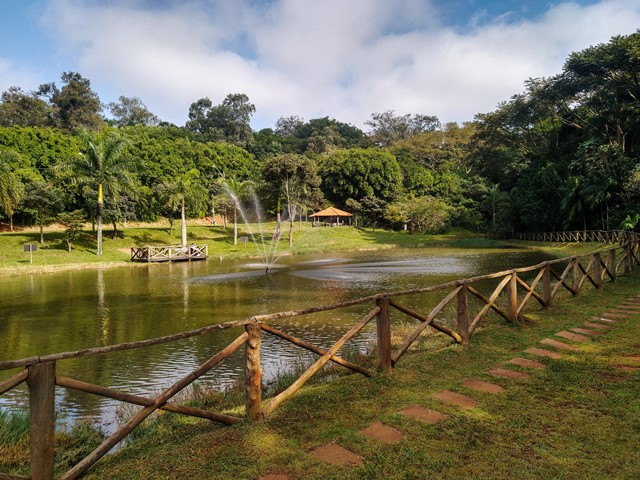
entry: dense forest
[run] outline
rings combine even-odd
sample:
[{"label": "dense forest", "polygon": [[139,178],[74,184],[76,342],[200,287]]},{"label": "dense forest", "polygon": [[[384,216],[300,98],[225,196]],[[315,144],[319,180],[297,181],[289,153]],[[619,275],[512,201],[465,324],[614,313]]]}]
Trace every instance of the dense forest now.
[{"label": "dense forest", "polygon": [[408,229],[413,232],[433,232],[452,227],[495,232],[589,229],[633,228],[639,217],[640,183],[640,31],[570,55],[559,75],[527,80],[524,91],[499,104],[494,112],[478,114],[473,122],[443,124],[434,116],[419,114],[373,113],[366,123],[367,131],[328,117],[305,120],[297,116],[281,117],[273,127],[254,132],[249,125],[256,108],[244,93],[229,94],[219,105],[204,97],[191,104],[184,127],[163,122],[137,98],[122,97],[104,106],[86,78],[76,72],[63,72],[60,85],[48,83],[29,93],[12,86],[0,98],[0,217],[12,229],[14,224],[47,224],[74,214],[88,221],[105,220],[117,228],[123,221],[211,215],[233,215],[232,196],[244,201],[255,191],[267,212],[295,218],[330,204],[354,212],[358,225]]}]

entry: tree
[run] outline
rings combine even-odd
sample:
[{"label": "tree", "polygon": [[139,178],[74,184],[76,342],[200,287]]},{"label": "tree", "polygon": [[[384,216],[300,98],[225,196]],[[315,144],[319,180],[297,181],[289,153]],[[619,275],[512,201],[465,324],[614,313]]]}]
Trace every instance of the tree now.
[{"label": "tree", "polygon": [[450,218],[450,207],[442,200],[428,195],[416,198],[411,195],[389,205],[386,212],[385,217],[392,223],[398,225],[405,224],[410,233],[416,232],[425,233],[436,233],[443,230],[448,226]]},{"label": "tree", "polygon": [[203,141],[218,141],[222,140],[235,145],[246,147],[252,143],[253,135],[250,125],[250,120],[255,111],[255,107],[249,100],[247,94],[228,94],[221,104],[214,106],[209,97],[202,98],[191,104],[188,115],[189,119],[185,126],[188,130],[197,134]]},{"label": "tree", "polygon": [[85,130],[80,133],[81,153],[68,163],[63,165],[63,169],[71,173],[71,181],[80,185],[86,185],[97,190],[97,205],[96,212],[97,234],[97,255],[102,255],[102,226],[105,192],[116,202],[122,191],[133,186],[136,163],[125,155],[129,141],[113,130],[106,130],[101,133],[96,133]]},{"label": "tree", "polygon": [[274,132],[277,135],[284,137],[294,137],[298,135],[304,125],[304,121],[301,117],[294,115],[286,117],[280,117],[276,122]]},{"label": "tree", "polygon": [[388,151],[375,148],[362,149],[358,148],[344,150],[337,150],[325,153],[320,157],[318,165],[318,173],[322,179],[322,191],[328,199],[341,205],[345,205],[346,200],[350,198],[358,201],[367,196],[374,196],[386,201],[392,200],[399,192],[402,186],[402,177],[400,168],[394,156]]},{"label": "tree", "polygon": [[64,237],[67,247],[68,252],[70,253],[72,248],[72,244],[80,237],[84,223],[84,213],[80,210],[76,210],[71,212],[65,212],[58,215],[57,220],[65,229]]},{"label": "tree", "polygon": [[62,191],[57,190],[50,184],[42,182],[33,182],[26,185],[26,189],[24,203],[24,208],[28,211],[33,212],[39,227],[40,237],[40,243],[44,243],[44,235],[43,231],[44,227],[55,220],[57,214],[61,212],[64,208]]},{"label": "tree", "polygon": [[99,97],[91,88],[90,81],[76,72],[69,71],[62,74],[61,79],[64,84],[60,89],[53,83],[41,85],[37,93],[41,96],[48,96],[53,107],[56,125],[65,130],[74,130],[83,128],[97,130],[103,123],[101,115],[102,107]]},{"label": "tree", "polygon": [[312,203],[317,204],[321,198],[320,186],[321,180],[316,171],[315,163],[306,156],[295,154],[283,154],[271,158],[264,165],[262,171],[263,178],[269,189],[275,194],[277,199],[283,198],[286,202],[289,221],[289,228],[288,243],[291,248],[293,244],[293,231],[296,214],[301,211],[304,204]]},{"label": "tree", "polygon": [[387,147],[398,141],[407,139],[416,134],[424,132],[432,132],[440,128],[440,123],[437,117],[417,114],[396,115],[394,110],[389,110],[382,113],[375,113],[371,114],[371,119],[364,123],[372,128],[368,133],[373,143],[379,146]]},{"label": "tree", "polygon": [[109,102],[108,107],[114,117],[112,121],[113,125],[120,127],[139,125],[152,126],[157,126],[160,122],[159,118],[148,110],[145,104],[137,97],[130,97],[120,96],[117,102]]},{"label": "tree", "polygon": [[16,211],[24,199],[24,192],[25,188],[19,177],[9,164],[17,158],[19,159],[19,155],[13,151],[2,149],[0,152],[0,206],[9,220],[10,227],[10,231],[14,231],[13,224],[13,217]]},{"label": "tree", "polygon": [[21,126],[25,127],[40,126],[45,126],[49,124],[49,117],[50,109],[46,101],[42,100],[34,93],[24,93],[21,88],[15,86],[2,93],[0,105],[0,126]]},{"label": "tree", "polygon": [[[187,229],[186,224],[187,208],[187,204],[194,210],[200,209],[206,201],[207,195],[207,191],[200,182],[200,172],[196,169],[192,169],[179,175],[172,181],[163,183],[160,187],[160,197],[164,204],[169,207],[170,212],[174,212],[178,209],[180,210],[181,226],[181,243],[184,248],[187,244]],[[172,216],[170,216],[170,223],[173,223]]]}]

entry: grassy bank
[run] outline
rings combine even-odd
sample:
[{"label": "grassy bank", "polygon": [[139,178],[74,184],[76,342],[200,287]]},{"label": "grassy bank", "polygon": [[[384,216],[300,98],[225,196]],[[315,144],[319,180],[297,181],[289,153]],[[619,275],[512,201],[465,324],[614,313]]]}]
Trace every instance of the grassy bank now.
[{"label": "grassy bank", "polygon": [[[175,245],[180,243],[179,224],[175,228],[172,236],[167,225],[152,225],[133,224],[120,230],[118,235],[113,239],[113,230],[104,231],[104,251],[101,257],[95,255],[95,234],[88,228],[74,245],[71,253],[67,252],[62,230],[48,229],[45,234],[45,244],[39,244],[39,233],[37,229],[25,229],[10,233],[0,233],[0,276],[9,276],[18,274],[48,272],[64,269],[95,268],[130,265],[130,249],[135,246],[150,245]],[[286,227],[277,252],[289,254],[298,254],[385,249],[399,247],[442,246],[476,248],[482,247],[491,248],[505,246],[505,242],[482,238],[467,232],[457,231],[442,235],[428,235],[355,228],[350,227],[330,228],[314,228],[309,224],[297,223],[294,232],[294,244],[292,248],[287,247]],[[221,226],[194,224],[188,227],[188,241],[200,244],[208,244],[210,256],[224,259],[253,256],[258,254],[253,242],[233,244],[233,226],[229,225],[225,230]],[[569,255],[576,251],[576,247],[563,245],[549,246],[561,255]],[[28,253],[23,251],[23,244],[38,244],[38,251],[33,254],[33,264]],[[275,222],[262,226],[268,242],[275,227]],[[243,224],[239,230],[239,236],[247,236],[251,233]],[[259,225],[250,225],[251,229],[259,240]],[[582,244],[577,248],[593,250],[594,246]]]},{"label": "grassy bank", "polygon": [[[501,380],[488,376],[487,371],[517,355],[526,357],[525,349],[563,329],[581,326],[582,322],[640,293],[640,273],[606,286],[604,291],[585,290],[578,298],[559,301],[551,310],[528,312],[534,324],[526,326],[493,325],[476,333],[469,349],[453,346],[433,352],[413,351],[402,359],[391,375],[379,375],[371,379],[353,375],[306,387],[262,424],[225,427],[166,414],[160,417],[158,426],[127,448],[99,463],[85,478],[97,479],[254,479],[269,473],[287,474],[291,479],[420,479],[424,478],[559,479],[639,479],[640,467],[635,457],[640,448],[640,372],[621,368],[640,365],[631,355],[640,355],[640,316],[634,316],[599,337],[579,345],[574,352],[564,353],[561,360],[548,360],[546,370],[534,371],[510,365],[513,370],[527,371],[533,376],[525,380]],[[314,458],[308,452],[328,442],[336,442],[365,459],[362,467],[332,466]],[[386,446],[359,433],[373,422],[382,422],[403,432],[403,440]],[[399,413],[407,405],[419,405],[451,415],[450,419],[435,425],[422,424]],[[430,395],[445,388],[472,396],[480,402],[476,408],[463,409],[439,403]],[[460,385],[466,377],[487,380],[506,387],[501,394],[477,393]]]}]

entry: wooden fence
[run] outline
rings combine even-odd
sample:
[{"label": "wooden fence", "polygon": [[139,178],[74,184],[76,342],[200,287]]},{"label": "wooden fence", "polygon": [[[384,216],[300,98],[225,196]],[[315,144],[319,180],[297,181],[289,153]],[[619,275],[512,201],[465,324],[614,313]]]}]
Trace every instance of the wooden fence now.
[{"label": "wooden fence", "polygon": [[144,262],[169,262],[182,261],[203,260],[208,258],[208,245],[203,245],[199,246],[194,244],[189,246],[153,246],[131,247],[131,261]]},{"label": "wooden fence", "polygon": [[549,232],[527,233],[520,233],[515,235],[516,239],[540,242],[598,242],[608,244],[622,244],[628,242],[629,239],[636,236],[635,232],[619,231],[582,230],[582,231]]},{"label": "wooden fence", "polygon": [[[341,348],[370,322],[376,321],[377,368],[388,373],[424,331],[429,328],[448,336],[460,345],[468,345],[473,334],[491,310],[510,323],[527,321],[524,313],[532,299],[543,307],[549,307],[562,289],[576,296],[588,285],[601,290],[605,281],[615,281],[618,275],[629,273],[639,264],[639,238],[636,234],[603,235],[606,239],[624,239],[625,243],[591,253],[541,263],[537,265],[449,282],[441,285],[389,293],[383,293],[340,303],[251,317],[240,321],[222,323],[158,338],[116,345],[1,362],[0,370],[21,369],[17,373],[0,383],[0,395],[26,381],[29,393],[30,433],[30,477],[23,477],[0,473],[0,479],[17,479],[50,480],[54,478],[54,405],[56,387],[71,389],[138,405],[144,407],[84,459],[59,478],[66,480],[78,478],[154,412],[161,410],[202,418],[229,425],[245,421],[257,422],[269,416],[275,409],[292,396],[327,363],[331,362],[368,377],[376,372],[338,356]],[[56,374],[56,364],[61,361],[158,345],[238,327],[245,329],[236,339],[201,365],[153,398],[135,395]],[[245,358],[245,418],[177,404],[170,402],[176,394],[226,359],[243,346]],[[262,374],[260,364],[261,342],[268,338],[262,332],[285,340],[318,355],[318,359],[287,389],[265,402],[261,398]],[[288,318],[354,307],[363,306],[362,318],[328,349],[321,348],[274,327],[272,323],[277,320],[285,324]],[[394,352],[391,342],[391,312],[399,312],[417,323],[414,330]],[[407,306],[406,297],[425,294],[437,295],[439,302],[428,312],[419,312]],[[450,305],[454,308],[453,325],[448,327],[444,308]],[[547,236],[548,241],[558,241],[555,236]]]}]

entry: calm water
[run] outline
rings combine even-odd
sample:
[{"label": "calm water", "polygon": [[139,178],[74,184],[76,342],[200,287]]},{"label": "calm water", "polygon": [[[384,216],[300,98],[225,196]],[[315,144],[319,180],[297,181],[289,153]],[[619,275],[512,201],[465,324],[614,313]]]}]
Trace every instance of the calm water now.
[{"label": "calm water", "polygon": [[[216,261],[150,265],[102,270],[75,271],[0,279],[0,361],[145,339],[261,314],[338,302],[384,291],[394,291],[439,284],[452,280],[537,263],[546,259],[542,253],[525,250],[413,249],[324,256],[284,256],[267,276],[259,265],[241,261]],[[191,371],[234,339],[243,330],[235,329],[151,348],[58,362],[58,374],[134,393],[150,395]],[[327,348],[374,305],[366,306],[291,319],[275,324],[284,330]],[[57,389],[57,405],[62,417],[71,422],[83,417],[99,421],[109,430],[113,428],[116,402],[66,389]],[[264,334],[262,349],[263,368],[267,379],[301,356],[301,349]],[[244,365],[241,349],[202,379],[212,384],[224,386],[242,377]],[[0,406],[19,408],[27,402],[24,389],[16,389],[0,397]],[[413,307],[427,307],[435,300],[410,297],[407,301]],[[371,329],[354,341],[358,348],[366,345],[373,336]],[[12,372],[0,372],[0,379],[6,378]]]}]

